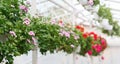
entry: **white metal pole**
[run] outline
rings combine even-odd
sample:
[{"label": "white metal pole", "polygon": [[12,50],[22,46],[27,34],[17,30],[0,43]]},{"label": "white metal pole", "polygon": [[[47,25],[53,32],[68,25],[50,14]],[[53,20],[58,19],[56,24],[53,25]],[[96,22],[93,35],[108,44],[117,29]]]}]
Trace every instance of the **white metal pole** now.
[{"label": "white metal pole", "polygon": [[[38,44],[36,45],[35,46],[34,49],[32,50],[32,64],[37,64],[38,61],[37,60],[39,59],[37,57],[38,57],[37,48],[38,48]],[[32,0],[32,2],[31,2],[31,14],[33,17],[36,17],[36,13],[37,13],[37,8],[36,8],[36,0]],[[36,40],[37,41],[37,40]],[[37,43],[37,42],[36,42]]]},{"label": "white metal pole", "polygon": [[73,52],[73,64],[76,64],[76,54],[77,53]]}]

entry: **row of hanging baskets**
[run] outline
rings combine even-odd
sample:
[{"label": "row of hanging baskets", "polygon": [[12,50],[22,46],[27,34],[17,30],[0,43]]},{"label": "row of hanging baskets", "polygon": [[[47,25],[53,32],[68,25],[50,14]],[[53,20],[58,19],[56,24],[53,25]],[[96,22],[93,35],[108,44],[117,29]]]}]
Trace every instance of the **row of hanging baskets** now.
[{"label": "row of hanging baskets", "polygon": [[91,56],[95,56],[100,55],[100,53],[104,51],[107,46],[107,44],[106,40],[102,37],[93,32],[84,32],[84,27],[80,25],[72,26],[69,24],[61,20],[50,20],[50,18],[42,17],[37,18],[31,17],[32,16],[28,13],[29,9],[30,3],[26,1],[25,5],[23,2],[25,1],[13,0],[8,0],[10,1],[5,0],[1,0],[0,3],[0,38],[3,40],[0,40],[0,63],[5,61],[6,64],[13,64],[13,57],[23,55],[21,54],[26,54],[31,50],[35,47],[34,46],[38,45],[39,48],[41,53],[44,54],[48,51],[52,53],[60,51],[63,51],[69,54],[70,54],[73,52],[74,52],[79,49],[80,50],[75,53],[84,56],[87,54],[88,54]]}]

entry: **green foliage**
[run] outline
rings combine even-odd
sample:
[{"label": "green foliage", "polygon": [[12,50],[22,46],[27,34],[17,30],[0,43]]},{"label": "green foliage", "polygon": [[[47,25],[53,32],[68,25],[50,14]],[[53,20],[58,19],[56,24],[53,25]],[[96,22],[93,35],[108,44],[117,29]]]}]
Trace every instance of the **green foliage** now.
[{"label": "green foliage", "polygon": [[110,24],[112,24],[113,20],[112,15],[109,8],[107,8],[104,6],[100,6],[99,10],[98,11],[98,15],[103,18],[108,19]]},{"label": "green foliage", "polygon": [[46,54],[47,51],[51,51],[49,52],[54,53],[55,49],[56,51],[60,51],[63,50],[64,52],[71,53],[76,49],[74,48],[72,48],[71,45],[74,45],[76,48],[79,44],[79,42],[78,41],[74,39],[73,34],[70,34],[70,38],[66,38],[65,36],[62,36],[58,33],[60,33],[60,30],[65,30],[69,32],[73,30],[68,30],[68,29],[64,27],[65,28],[62,28],[58,25],[56,24],[54,25],[47,22],[47,23],[40,22],[39,27],[40,25],[38,33],[38,40],[40,51],[42,54]]},{"label": "green foliage", "polygon": [[[9,64],[13,64],[13,58],[14,56],[18,56],[22,54],[26,53],[32,49],[33,48],[33,44],[27,43],[26,38],[30,37],[29,36],[26,32],[28,32],[29,28],[27,26],[23,25],[23,20],[22,18],[26,16],[25,12],[23,12],[19,9],[19,5],[22,5],[23,3],[22,1],[16,0],[0,0],[0,62],[2,62],[4,58],[7,61],[4,63]],[[9,34],[10,31],[15,31],[17,35],[17,37],[14,37]],[[25,35],[27,36],[24,36]]]},{"label": "green foliage", "polygon": [[[88,50],[90,50],[92,45],[91,42],[93,39],[93,37],[89,37],[85,39],[83,36],[83,33],[76,29],[72,27],[68,27],[67,24],[63,23],[64,26],[63,27],[59,25],[61,23],[57,22],[55,24],[51,24],[53,23],[48,21],[50,21],[50,18],[43,17],[35,18],[29,16],[29,14],[23,10],[19,8],[20,5],[24,5],[24,6],[28,7],[28,5],[26,5],[22,2],[25,0],[20,1],[18,0],[0,0],[0,64],[5,58],[6,62],[4,63],[9,64],[13,64],[13,57],[22,55],[23,54],[27,54],[28,52],[29,51],[33,49],[36,44],[36,40],[38,41],[37,43],[41,53],[45,55],[48,50],[50,53],[54,53],[54,51],[63,51],[69,54],[75,51],[79,45],[81,47],[81,51],[79,53],[80,55],[84,55],[86,54]],[[32,35],[28,33],[31,31],[32,31]],[[115,31],[118,27],[114,27]],[[26,20],[27,17],[27,23],[24,23]],[[77,38],[77,39],[75,38],[76,36]],[[100,42],[101,41],[97,42],[100,43]],[[12,35],[11,33],[12,31]]]},{"label": "green foliage", "polygon": [[98,0],[93,0],[94,4],[95,5],[101,4],[100,3],[100,1]]},{"label": "green foliage", "polygon": [[81,41],[80,45],[81,47],[81,51],[78,53],[81,55],[85,56],[85,55],[88,51],[89,50],[91,49],[92,43],[91,45],[92,39],[93,38],[89,37],[85,39],[81,36],[80,42]]},{"label": "green foliage", "polygon": [[112,15],[109,8],[108,8],[104,6],[100,6],[98,13],[99,16],[101,17],[109,20],[109,24],[113,26],[113,30],[111,31],[110,31],[103,29],[103,33],[108,33],[106,34],[111,35],[120,36],[120,25],[119,27],[118,22],[113,20]]}]

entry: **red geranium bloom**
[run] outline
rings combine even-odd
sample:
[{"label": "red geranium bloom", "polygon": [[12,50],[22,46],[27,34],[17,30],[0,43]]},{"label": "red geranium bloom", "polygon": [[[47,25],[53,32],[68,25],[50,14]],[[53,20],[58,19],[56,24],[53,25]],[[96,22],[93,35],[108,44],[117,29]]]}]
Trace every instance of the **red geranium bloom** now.
[{"label": "red geranium bloom", "polygon": [[97,40],[98,38],[97,34],[93,33],[95,32],[91,32],[88,34],[94,38],[94,40]]},{"label": "red geranium bloom", "polygon": [[94,48],[96,52],[99,53],[102,51],[102,46],[100,44],[96,44],[92,46],[93,50]]},{"label": "red geranium bloom", "polygon": [[88,33],[84,33],[83,36],[85,38],[87,38],[89,36]]},{"label": "red geranium bloom", "polygon": [[61,24],[64,22],[61,20],[58,22]]},{"label": "red geranium bloom", "polygon": [[82,32],[84,32],[84,27],[83,27],[79,25],[76,25],[78,26],[74,27]]},{"label": "red geranium bloom", "polygon": [[90,50],[86,53],[88,53],[88,55],[92,55],[92,50]]}]

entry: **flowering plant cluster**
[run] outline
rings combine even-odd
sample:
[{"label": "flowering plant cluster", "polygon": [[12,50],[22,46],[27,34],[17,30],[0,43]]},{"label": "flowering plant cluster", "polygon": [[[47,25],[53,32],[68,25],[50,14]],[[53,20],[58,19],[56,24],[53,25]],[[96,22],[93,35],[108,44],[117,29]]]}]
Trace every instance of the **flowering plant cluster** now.
[{"label": "flowering plant cluster", "polygon": [[107,47],[107,43],[105,39],[93,32],[84,32],[84,28],[78,25],[77,24],[76,29],[77,29],[81,31],[82,31],[81,43],[80,44],[81,49],[79,53],[79,54],[84,56],[86,53],[90,55],[91,56],[95,56],[100,55],[101,52],[105,50],[104,49]]},{"label": "flowering plant cluster", "polygon": [[33,28],[30,27],[34,26],[30,24],[33,24],[29,22],[31,22],[29,18],[27,17],[29,8],[28,9],[29,5],[29,4],[26,5],[22,2],[24,1],[16,0],[0,0],[0,63],[5,61],[6,64],[13,64],[13,58],[14,56],[18,56],[25,53],[29,53],[27,52],[30,51],[34,46],[34,44],[30,43],[28,43],[27,39],[29,38],[34,41],[33,38],[34,40],[34,31],[31,35],[31,32]]},{"label": "flowering plant cluster", "polygon": [[88,33],[84,33],[84,27],[79,26],[79,25],[74,28],[72,27],[68,27],[68,24],[67,24],[60,20],[61,21],[54,20],[50,21],[49,17],[47,20],[42,20],[46,17],[33,18],[33,17],[31,18],[28,13],[29,9],[28,6],[30,5],[28,2],[26,6],[23,2],[24,1],[14,0],[5,1],[7,0],[1,0],[0,3],[0,62],[3,62],[5,59],[5,63],[8,64],[13,64],[13,58],[14,56],[18,56],[27,53],[34,48],[34,46],[38,45],[39,48],[41,53],[44,54],[48,51],[52,53],[59,51],[63,51],[70,54],[70,53],[75,52],[78,47],[80,47],[80,50],[77,52],[81,55],[85,55],[87,53],[90,55],[99,55],[107,46],[105,39],[99,36],[93,32]]}]

